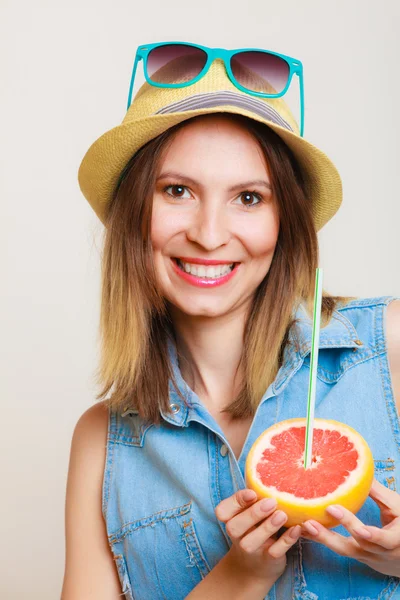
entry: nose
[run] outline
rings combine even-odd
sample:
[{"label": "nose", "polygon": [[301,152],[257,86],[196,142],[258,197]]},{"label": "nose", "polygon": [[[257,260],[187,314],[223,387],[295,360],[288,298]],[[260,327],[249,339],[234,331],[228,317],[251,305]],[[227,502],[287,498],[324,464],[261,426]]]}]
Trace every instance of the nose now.
[{"label": "nose", "polygon": [[204,249],[210,252],[228,243],[230,238],[229,225],[226,213],[225,215],[222,207],[216,206],[217,202],[205,202],[200,202],[200,205],[193,215],[191,222],[187,228],[186,233],[188,240],[199,245]]}]

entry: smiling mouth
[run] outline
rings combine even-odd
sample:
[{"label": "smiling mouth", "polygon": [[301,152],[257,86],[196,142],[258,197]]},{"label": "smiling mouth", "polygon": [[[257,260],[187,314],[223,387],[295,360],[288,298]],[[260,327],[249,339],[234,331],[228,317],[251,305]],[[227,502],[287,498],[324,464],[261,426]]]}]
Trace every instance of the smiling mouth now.
[{"label": "smiling mouth", "polygon": [[181,271],[186,273],[195,277],[199,277],[209,279],[218,279],[225,276],[231,272],[239,263],[235,262],[228,264],[207,265],[188,263],[184,262],[174,256],[172,259]]}]

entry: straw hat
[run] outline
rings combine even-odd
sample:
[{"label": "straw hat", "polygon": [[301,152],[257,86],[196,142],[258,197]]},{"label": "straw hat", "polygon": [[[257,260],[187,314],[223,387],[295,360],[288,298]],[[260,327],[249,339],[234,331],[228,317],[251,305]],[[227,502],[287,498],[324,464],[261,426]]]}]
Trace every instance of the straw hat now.
[{"label": "straw hat", "polygon": [[298,126],[283,98],[259,98],[242,92],[228,79],[223,61],[216,59],[205,76],[191,86],[177,88],[160,88],[144,83],[137,93],[121,124],[101,135],[88,149],[79,167],[78,180],[81,191],[99,218],[104,223],[107,204],[111,199],[123,169],[135,152],[146,143],[174,125],[196,116],[218,112],[240,114],[265,124],[278,134],[292,151],[305,175],[307,186],[307,194],[312,204],[315,225],[318,230],[334,216],[342,202],[342,186],[339,173],[331,161],[324,153],[300,136]]}]

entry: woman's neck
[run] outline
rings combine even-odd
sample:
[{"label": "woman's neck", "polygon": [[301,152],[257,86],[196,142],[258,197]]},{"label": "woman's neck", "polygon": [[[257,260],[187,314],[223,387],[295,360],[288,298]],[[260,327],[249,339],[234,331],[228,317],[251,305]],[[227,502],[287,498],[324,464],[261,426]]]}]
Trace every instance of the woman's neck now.
[{"label": "woman's neck", "polygon": [[240,361],[243,349],[243,338],[245,323],[245,315],[243,311],[239,314],[233,313],[216,318],[200,317],[194,317],[172,310],[171,314],[175,331],[180,370],[184,379],[189,386],[201,399],[211,413],[216,414],[223,408],[232,401],[239,391],[243,374],[239,368]]}]

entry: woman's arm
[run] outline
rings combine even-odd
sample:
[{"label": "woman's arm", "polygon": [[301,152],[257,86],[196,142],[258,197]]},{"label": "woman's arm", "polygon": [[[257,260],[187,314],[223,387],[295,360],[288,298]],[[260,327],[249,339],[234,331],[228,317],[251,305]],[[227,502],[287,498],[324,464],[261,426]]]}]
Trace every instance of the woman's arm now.
[{"label": "woman's arm", "polygon": [[400,300],[394,300],[387,307],[386,329],[387,345],[393,391],[399,414],[400,414]]},{"label": "woman's arm", "polygon": [[206,599],[211,600],[262,600],[274,584],[273,580],[270,581],[263,579],[258,580],[253,577],[246,578],[244,575],[231,560],[228,552],[210,572],[193,590],[186,598],[186,600],[202,600]]},{"label": "woman's arm", "polygon": [[61,600],[121,600],[121,588],[116,568],[108,542],[101,506],[102,483],[105,461],[107,429],[108,425],[108,412],[103,403],[98,403],[87,410],[80,418],[75,427],[72,439],[66,495],[65,523],[66,543],[66,561]]}]

